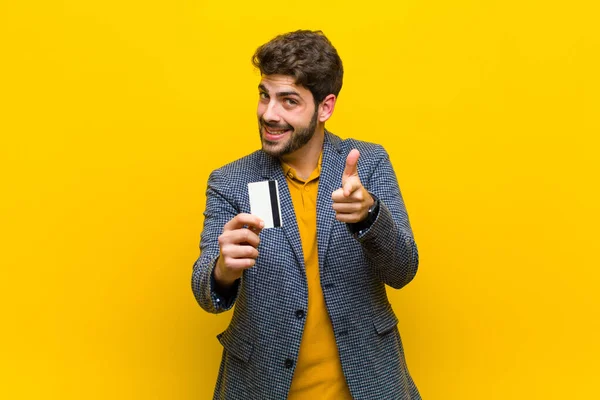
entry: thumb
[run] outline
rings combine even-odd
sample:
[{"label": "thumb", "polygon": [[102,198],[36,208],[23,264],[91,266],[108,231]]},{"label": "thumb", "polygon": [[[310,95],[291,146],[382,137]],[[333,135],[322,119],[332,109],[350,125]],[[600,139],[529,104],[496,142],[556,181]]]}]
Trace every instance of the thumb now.
[{"label": "thumb", "polygon": [[346,161],[346,163],[343,175],[343,180],[348,177],[358,175],[357,167],[358,161],[360,154],[358,150],[357,149],[353,149],[348,155]]}]

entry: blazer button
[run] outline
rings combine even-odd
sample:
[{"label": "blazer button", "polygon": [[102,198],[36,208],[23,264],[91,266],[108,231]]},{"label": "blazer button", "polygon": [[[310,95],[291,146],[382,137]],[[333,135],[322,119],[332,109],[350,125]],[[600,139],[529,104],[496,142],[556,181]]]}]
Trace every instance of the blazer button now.
[{"label": "blazer button", "polygon": [[300,309],[295,312],[295,314],[297,319],[302,319],[305,315],[304,311]]},{"label": "blazer button", "polygon": [[288,358],[288,359],[285,360],[285,368],[289,369],[293,367],[294,363],[294,361],[293,360]]}]

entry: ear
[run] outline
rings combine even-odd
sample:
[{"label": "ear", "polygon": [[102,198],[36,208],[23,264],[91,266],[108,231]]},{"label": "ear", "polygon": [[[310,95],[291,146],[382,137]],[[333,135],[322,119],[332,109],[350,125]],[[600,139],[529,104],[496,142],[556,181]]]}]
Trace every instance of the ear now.
[{"label": "ear", "polygon": [[323,123],[329,119],[332,115],[334,110],[337,98],[334,94],[328,94],[319,105],[318,118],[319,122]]}]

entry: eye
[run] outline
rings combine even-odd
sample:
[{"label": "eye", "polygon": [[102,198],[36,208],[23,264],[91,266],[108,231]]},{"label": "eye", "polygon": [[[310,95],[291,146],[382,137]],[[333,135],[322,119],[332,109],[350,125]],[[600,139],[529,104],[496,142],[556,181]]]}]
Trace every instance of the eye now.
[{"label": "eye", "polygon": [[269,97],[267,93],[265,92],[259,92],[259,95],[260,99],[268,99]]},{"label": "eye", "polygon": [[285,98],[284,101],[288,106],[294,106],[298,104],[299,103],[295,100],[291,98]]}]

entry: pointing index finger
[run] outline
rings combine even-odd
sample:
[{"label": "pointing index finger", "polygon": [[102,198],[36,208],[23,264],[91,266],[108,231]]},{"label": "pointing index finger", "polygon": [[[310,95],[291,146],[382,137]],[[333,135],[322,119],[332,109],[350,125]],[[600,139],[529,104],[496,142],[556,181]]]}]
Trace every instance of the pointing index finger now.
[{"label": "pointing index finger", "polygon": [[358,174],[357,167],[358,161],[360,154],[358,150],[356,149],[352,149],[354,150],[351,150],[347,157],[344,172],[344,178],[347,177],[353,176]]}]

